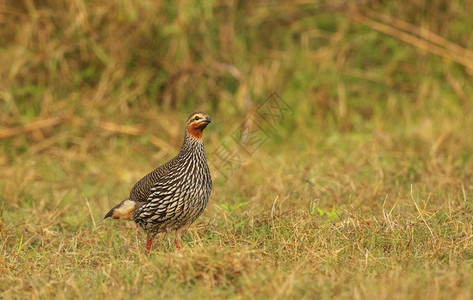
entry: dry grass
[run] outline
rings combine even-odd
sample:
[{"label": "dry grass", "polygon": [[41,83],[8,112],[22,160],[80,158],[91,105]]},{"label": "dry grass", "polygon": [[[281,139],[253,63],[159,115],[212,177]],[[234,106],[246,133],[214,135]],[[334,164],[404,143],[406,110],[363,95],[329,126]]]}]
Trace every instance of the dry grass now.
[{"label": "dry grass", "polygon": [[[5,1],[0,8],[0,154],[0,298],[137,298],[333,299],[470,299],[473,295],[473,193],[472,86],[471,2],[414,0],[407,4],[361,1],[356,6],[323,2],[282,2],[278,6],[265,3],[206,2],[199,5],[184,1],[173,4],[161,2],[97,1]],[[110,207],[125,197],[138,178],[175,155],[182,141],[184,119],[193,110],[207,110],[214,120],[204,136],[215,187],[208,208],[184,239],[184,249],[176,252],[166,235],[148,257],[144,256],[145,234],[132,224],[101,220]],[[268,119],[259,114],[270,106],[260,106],[275,89],[288,105],[285,118]],[[221,160],[222,150],[231,157],[225,169]]]}]

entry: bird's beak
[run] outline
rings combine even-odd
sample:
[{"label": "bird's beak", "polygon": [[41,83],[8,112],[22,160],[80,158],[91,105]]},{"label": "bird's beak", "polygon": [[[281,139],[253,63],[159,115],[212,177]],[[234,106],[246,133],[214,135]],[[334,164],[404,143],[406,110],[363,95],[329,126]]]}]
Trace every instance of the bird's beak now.
[{"label": "bird's beak", "polygon": [[210,117],[206,117],[205,122],[207,123],[211,123],[212,121]]}]

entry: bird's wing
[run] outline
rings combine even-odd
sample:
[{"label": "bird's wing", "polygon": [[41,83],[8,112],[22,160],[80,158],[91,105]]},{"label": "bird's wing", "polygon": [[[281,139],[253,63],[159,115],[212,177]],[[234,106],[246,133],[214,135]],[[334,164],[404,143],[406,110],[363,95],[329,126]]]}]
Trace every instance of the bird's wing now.
[{"label": "bird's wing", "polygon": [[185,175],[178,171],[178,166],[171,165],[166,174],[159,178],[150,189],[150,193],[144,205],[139,208],[138,217],[144,220],[147,220],[147,223],[159,223],[173,218],[183,211],[186,201],[183,201],[187,194],[188,186],[183,186],[182,182]]},{"label": "bird's wing", "polygon": [[133,200],[139,202],[146,202],[149,200],[149,196],[153,193],[151,190],[155,184],[164,178],[173,166],[173,159],[167,163],[156,169],[145,176],[136,183],[132,189],[129,196],[130,200]]}]

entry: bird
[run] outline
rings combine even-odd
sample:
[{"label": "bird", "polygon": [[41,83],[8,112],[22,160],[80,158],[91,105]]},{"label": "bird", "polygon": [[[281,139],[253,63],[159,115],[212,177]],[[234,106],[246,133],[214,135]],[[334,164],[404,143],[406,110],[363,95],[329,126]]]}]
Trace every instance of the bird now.
[{"label": "bird", "polygon": [[117,219],[132,219],[147,233],[147,243],[145,255],[149,254],[154,239],[159,233],[176,231],[174,243],[177,249],[182,249],[181,236],[187,232],[190,225],[202,214],[208,203],[212,189],[212,182],[202,138],[203,131],[212,120],[205,112],[194,112],[187,119],[183,143],[179,153],[171,160],[151,172],[138,181],[131,190],[129,197],[115,206],[106,214],[104,219],[110,218]]}]

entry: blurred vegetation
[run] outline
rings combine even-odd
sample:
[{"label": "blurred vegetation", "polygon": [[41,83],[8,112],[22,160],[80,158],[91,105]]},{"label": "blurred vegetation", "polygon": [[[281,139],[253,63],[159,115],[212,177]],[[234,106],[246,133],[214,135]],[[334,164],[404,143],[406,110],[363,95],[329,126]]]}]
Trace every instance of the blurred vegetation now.
[{"label": "blurred vegetation", "polygon": [[[473,1],[420,0],[406,1],[166,1],[6,0],[0,3],[0,252],[0,298],[77,298],[182,297],[215,298],[347,298],[352,299],[471,298],[473,294],[473,162],[472,115],[473,101]],[[183,252],[174,252],[165,239],[148,260],[144,255],[144,234],[129,224],[100,221],[109,208],[124,198],[138,179],[176,154],[181,144],[186,116],[197,110],[206,110],[215,122],[206,129],[204,138],[215,186],[208,209],[190,231]],[[272,95],[279,95],[291,111],[271,126],[260,115],[262,103]],[[222,146],[242,157],[231,173],[223,174],[217,159]],[[249,155],[243,129],[268,138]]]}]

